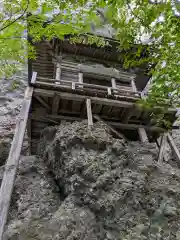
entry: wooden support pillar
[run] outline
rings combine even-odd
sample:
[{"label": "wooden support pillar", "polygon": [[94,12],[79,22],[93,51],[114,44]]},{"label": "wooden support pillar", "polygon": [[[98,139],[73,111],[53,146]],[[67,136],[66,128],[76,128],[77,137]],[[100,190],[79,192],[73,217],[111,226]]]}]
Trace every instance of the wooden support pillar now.
[{"label": "wooden support pillar", "polygon": [[133,92],[137,92],[136,84],[135,83],[134,79],[132,79],[131,82],[131,84]]},{"label": "wooden support pillar", "polygon": [[[115,78],[111,78],[111,84],[113,89],[117,89],[116,80]],[[113,90],[113,93],[117,93],[117,91]]]},{"label": "wooden support pillar", "polygon": [[[79,83],[83,83],[83,73],[79,72],[78,76],[79,80]],[[80,88],[83,88],[83,85],[79,85]]]},{"label": "wooden support pillar", "polygon": [[170,134],[169,132],[167,135],[168,142],[175,156],[178,161],[179,165],[180,163],[180,153],[171,135]]},{"label": "wooden support pillar", "polygon": [[75,82],[72,82],[72,90],[75,90]]},{"label": "wooden support pillar", "polygon": [[139,128],[138,131],[140,139],[141,142],[144,143],[148,143],[149,142],[147,134],[145,129],[143,128]]},{"label": "wooden support pillar", "polygon": [[158,158],[158,163],[162,163],[163,161],[163,159],[165,148],[167,137],[166,133],[165,135],[164,133],[162,137],[161,136],[161,141],[160,146]]},{"label": "wooden support pillar", "polygon": [[[132,90],[134,93],[138,92],[135,82],[134,78],[133,80],[132,78],[131,81]],[[135,96],[140,96],[137,94],[135,94]]]},{"label": "wooden support pillar", "polygon": [[[158,153],[159,153],[160,145],[160,140],[159,139],[155,139],[156,144]],[[168,159],[166,155],[164,153],[163,157],[165,162],[168,162]]]},{"label": "wooden support pillar", "polygon": [[[56,80],[60,80],[61,76],[61,67],[60,63],[57,63],[56,66],[56,73],[55,78]],[[60,84],[60,82],[55,82],[56,84]]]},{"label": "wooden support pillar", "polygon": [[[11,198],[13,188],[17,169],[19,162],[20,155],[23,142],[24,135],[25,133],[28,116],[32,98],[33,91],[33,87],[29,86],[28,86],[26,90],[25,95],[20,113],[16,125],[15,132],[11,146],[10,152],[5,166],[4,173],[1,185],[0,192],[0,239],[2,239],[4,229],[7,219]],[[31,83],[35,83],[36,79],[37,73],[34,72],[32,76]]]},{"label": "wooden support pillar", "polygon": [[108,87],[108,95],[112,95],[111,89],[112,88]]},{"label": "wooden support pillar", "polygon": [[[55,94],[53,99],[52,108],[52,114],[57,114],[58,112],[60,100],[60,96],[56,94]],[[61,76],[61,72],[60,63],[57,63],[56,68],[56,80],[60,80]],[[60,82],[56,82],[56,84],[60,84]]]},{"label": "wooden support pillar", "polygon": [[112,89],[113,88],[117,88],[116,83],[116,82],[115,78],[111,78]]},{"label": "wooden support pillar", "polygon": [[93,125],[92,111],[91,106],[91,99],[86,99],[86,103],[87,113],[88,122],[88,126],[90,129]]}]

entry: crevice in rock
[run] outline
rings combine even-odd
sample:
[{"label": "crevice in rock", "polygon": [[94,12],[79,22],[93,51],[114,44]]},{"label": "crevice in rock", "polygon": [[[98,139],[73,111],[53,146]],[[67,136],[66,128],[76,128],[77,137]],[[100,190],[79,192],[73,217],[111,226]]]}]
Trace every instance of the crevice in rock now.
[{"label": "crevice in rock", "polygon": [[50,170],[49,169],[48,173],[53,180],[54,182],[55,187],[57,190],[57,192],[61,201],[63,202],[66,198],[66,197],[69,195],[65,194],[65,192],[63,184],[60,184],[60,180],[56,178],[55,174]]}]

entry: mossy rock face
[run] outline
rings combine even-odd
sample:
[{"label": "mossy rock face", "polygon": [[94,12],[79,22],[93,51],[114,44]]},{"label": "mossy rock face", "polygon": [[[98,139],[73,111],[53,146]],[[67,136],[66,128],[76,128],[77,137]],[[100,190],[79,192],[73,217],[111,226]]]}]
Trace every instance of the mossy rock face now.
[{"label": "mossy rock face", "polygon": [[21,161],[15,186],[15,192],[13,206],[15,206],[4,236],[4,239],[19,240],[30,239],[28,240],[37,239],[48,240],[52,239],[69,240],[77,239],[96,240],[101,240],[150,239],[149,236],[153,237],[161,235],[162,239],[168,239],[167,236],[171,236],[171,240],[177,239],[180,223],[180,205],[179,201],[180,191],[180,170],[165,163],[162,165],[157,165],[157,153],[154,143],[144,144],[133,142],[126,143],[121,140],[113,138],[104,124],[100,122],[95,123],[90,132],[87,127],[87,121],[82,122],[65,123],[58,126],[46,128],[42,133],[42,137],[39,146],[39,158],[33,161],[29,160]]}]

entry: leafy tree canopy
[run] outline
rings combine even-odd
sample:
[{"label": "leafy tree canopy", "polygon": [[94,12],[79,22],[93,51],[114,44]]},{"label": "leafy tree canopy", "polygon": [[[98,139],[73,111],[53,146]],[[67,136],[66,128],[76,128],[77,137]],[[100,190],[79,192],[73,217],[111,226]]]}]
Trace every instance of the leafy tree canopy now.
[{"label": "leafy tree canopy", "polygon": [[[115,31],[115,37],[119,42],[119,49],[129,50],[134,44],[138,44],[137,50],[130,55],[127,54],[124,64],[127,68],[147,62],[149,67],[153,66],[149,72],[152,76],[152,85],[146,104],[151,105],[179,105],[180,83],[180,0],[93,0],[89,1],[85,0],[80,0],[76,1],[70,0],[14,0],[10,1],[4,0],[0,17],[0,45],[1,49],[0,54],[1,66],[0,71],[1,75],[12,74],[20,64],[24,63],[25,56],[27,56],[27,44],[30,53],[29,57],[34,58],[35,54],[32,46],[28,45],[26,36],[27,32],[27,18],[30,26],[28,30],[34,41],[39,41],[43,39],[51,39],[55,36],[61,38],[66,34],[80,34],[89,32],[92,24],[100,27],[102,24],[109,23]],[[139,58],[144,48],[142,43],[146,40],[147,50],[149,53],[148,57],[141,59]],[[97,36],[93,41],[91,36],[91,42],[97,42]],[[97,15],[97,8],[99,10]]]}]

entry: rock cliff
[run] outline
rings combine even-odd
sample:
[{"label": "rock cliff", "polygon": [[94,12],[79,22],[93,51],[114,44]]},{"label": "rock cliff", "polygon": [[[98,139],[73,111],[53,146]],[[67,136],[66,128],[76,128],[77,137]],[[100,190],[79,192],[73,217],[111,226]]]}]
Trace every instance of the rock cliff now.
[{"label": "rock cliff", "polygon": [[43,132],[39,147],[39,155],[35,157],[25,157],[21,159],[12,200],[8,223],[4,236],[4,240],[30,240],[34,239],[43,240],[57,239],[62,240],[99,240],[156,239],[180,239],[180,204],[179,200],[180,192],[180,170],[167,163],[157,164],[157,153],[154,144],[143,144],[136,142],[125,143],[121,140],[115,139],[101,122],[96,123],[90,132],[87,127],[86,122],[76,122],[72,123],[64,123],[59,126],[46,128]]}]

